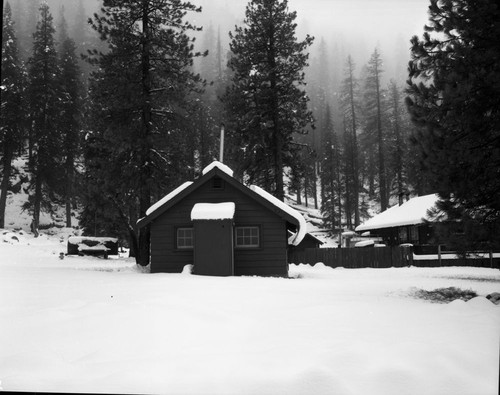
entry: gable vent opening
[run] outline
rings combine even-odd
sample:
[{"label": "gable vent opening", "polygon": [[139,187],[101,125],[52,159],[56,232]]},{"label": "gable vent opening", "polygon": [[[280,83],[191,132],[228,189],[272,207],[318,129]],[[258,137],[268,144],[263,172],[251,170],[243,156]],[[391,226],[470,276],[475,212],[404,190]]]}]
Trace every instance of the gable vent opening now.
[{"label": "gable vent opening", "polygon": [[212,180],[212,188],[215,189],[223,189],[224,185],[224,181],[220,178],[218,177],[214,177]]}]

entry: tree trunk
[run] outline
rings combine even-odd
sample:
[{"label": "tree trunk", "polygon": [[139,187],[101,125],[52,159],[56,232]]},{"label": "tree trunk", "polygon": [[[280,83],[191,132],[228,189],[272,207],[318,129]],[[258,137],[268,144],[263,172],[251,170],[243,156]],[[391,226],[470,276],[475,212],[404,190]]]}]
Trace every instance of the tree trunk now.
[{"label": "tree trunk", "polygon": [[[33,219],[31,227],[32,232],[36,235],[34,236],[38,238],[39,232],[38,232],[40,220],[41,205],[42,197],[42,173],[38,168],[35,175],[36,178],[35,183],[35,190],[33,208]],[[39,164],[37,167],[39,168]]]},{"label": "tree trunk", "polygon": [[10,141],[4,141],[4,151],[2,160],[3,164],[2,180],[0,190],[0,228],[5,228],[5,215],[7,195],[10,182],[10,176],[11,172],[12,160],[13,155]]},{"label": "tree trunk", "polygon": [[354,92],[354,85],[353,66],[349,58],[350,90],[350,98],[352,121],[352,145],[353,179],[353,192],[354,206],[355,226],[359,225],[360,221],[359,210],[359,164],[358,153],[357,132],[357,128],[355,111]]},{"label": "tree trunk", "polygon": [[318,207],[318,203],[317,179],[317,163],[315,160],[314,165],[314,176],[313,180],[314,184],[313,184],[314,202],[315,208],[317,211]]},{"label": "tree trunk", "polygon": [[[151,203],[151,194],[150,187],[151,173],[149,156],[150,152],[149,141],[151,133],[151,117],[152,113],[151,96],[151,75],[150,52],[151,41],[148,9],[149,1],[143,0],[142,13],[142,28],[143,28],[141,61],[142,67],[142,92],[143,98],[141,135],[138,142],[140,146],[141,164],[141,177],[139,191],[139,217],[146,216],[146,212]],[[150,257],[150,232],[149,227],[145,227],[139,234],[138,241],[138,252],[137,263],[143,266],[148,266]]]},{"label": "tree trunk", "polygon": [[403,167],[402,160],[403,154],[401,134],[400,123],[399,98],[399,93],[396,85],[394,84],[392,87],[392,95],[393,103],[394,129],[396,141],[396,175],[397,181],[398,197],[404,193],[403,176]]},{"label": "tree trunk", "polygon": [[340,167],[340,162],[337,158],[337,172],[336,170],[337,178],[337,184],[338,192],[337,190],[338,208],[338,226],[341,231],[342,227],[342,203],[341,199],[342,193],[341,174]]},{"label": "tree trunk", "polygon": [[72,227],[71,214],[73,194],[73,159],[72,155],[68,155],[66,159],[66,194],[65,198],[66,214],[66,227]]},{"label": "tree trunk", "polygon": [[388,202],[387,185],[385,164],[384,149],[383,136],[381,114],[381,106],[380,83],[379,76],[377,70],[376,79],[377,109],[377,125],[378,147],[379,186],[380,192],[381,210],[384,211],[388,208]]},{"label": "tree trunk", "polygon": [[349,181],[347,177],[345,177],[345,189],[346,191],[344,205],[344,210],[346,218],[346,224],[349,229],[352,228],[352,216],[351,207],[350,188]]},{"label": "tree trunk", "polygon": [[330,186],[331,214],[331,219],[332,233],[334,232],[336,223],[335,208],[335,186],[334,177],[335,171],[332,166],[330,166],[329,179]]},{"label": "tree trunk", "polygon": [[305,206],[308,207],[308,187],[307,176],[304,180],[304,190]]},{"label": "tree trunk", "polygon": [[302,204],[301,193],[301,184],[300,177],[298,177],[297,180],[297,185],[296,194],[297,198],[296,201],[298,205],[300,205]]},{"label": "tree trunk", "polygon": [[279,200],[284,201],[283,158],[283,144],[279,121],[279,106],[277,94],[277,89],[276,62],[274,29],[273,29],[272,25],[269,34],[269,42],[268,61],[271,68],[270,79],[270,85],[272,98],[271,99],[273,127],[274,160],[275,195]]}]

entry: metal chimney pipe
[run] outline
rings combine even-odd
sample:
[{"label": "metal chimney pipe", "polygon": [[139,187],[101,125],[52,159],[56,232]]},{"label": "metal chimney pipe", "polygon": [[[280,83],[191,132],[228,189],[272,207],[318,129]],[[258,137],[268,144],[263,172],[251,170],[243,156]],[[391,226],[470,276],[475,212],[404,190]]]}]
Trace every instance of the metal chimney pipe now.
[{"label": "metal chimney pipe", "polygon": [[223,122],[221,125],[220,146],[220,157],[219,162],[223,163],[224,145],[224,132],[225,132],[224,128],[225,126]]}]

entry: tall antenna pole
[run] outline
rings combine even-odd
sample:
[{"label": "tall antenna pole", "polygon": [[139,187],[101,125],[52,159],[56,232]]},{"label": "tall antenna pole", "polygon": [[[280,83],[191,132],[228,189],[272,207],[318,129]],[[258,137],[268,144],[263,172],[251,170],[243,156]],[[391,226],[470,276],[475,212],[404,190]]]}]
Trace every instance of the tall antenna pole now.
[{"label": "tall antenna pole", "polygon": [[223,163],[224,145],[224,123],[222,123],[221,126],[220,144],[220,158],[219,162]]}]

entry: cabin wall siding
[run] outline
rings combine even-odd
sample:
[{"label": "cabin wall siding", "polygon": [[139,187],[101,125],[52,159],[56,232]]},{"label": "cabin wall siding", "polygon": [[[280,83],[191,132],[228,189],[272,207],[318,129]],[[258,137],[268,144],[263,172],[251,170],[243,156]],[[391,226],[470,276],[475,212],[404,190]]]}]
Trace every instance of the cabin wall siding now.
[{"label": "cabin wall siding", "polygon": [[287,275],[288,271],[287,256],[287,240],[286,221],[273,212],[252,199],[228,183],[225,183],[224,189],[213,189],[210,179],[181,201],[170,208],[151,223],[151,272],[181,272],[184,266],[194,262],[194,250],[180,250],[175,248],[176,227],[193,226],[190,216],[193,206],[198,203],[211,203],[234,202],[236,207],[234,219],[234,226],[250,226],[255,225],[260,227],[260,247],[254,249],[234,248],[234,269],[235,275]]}]

